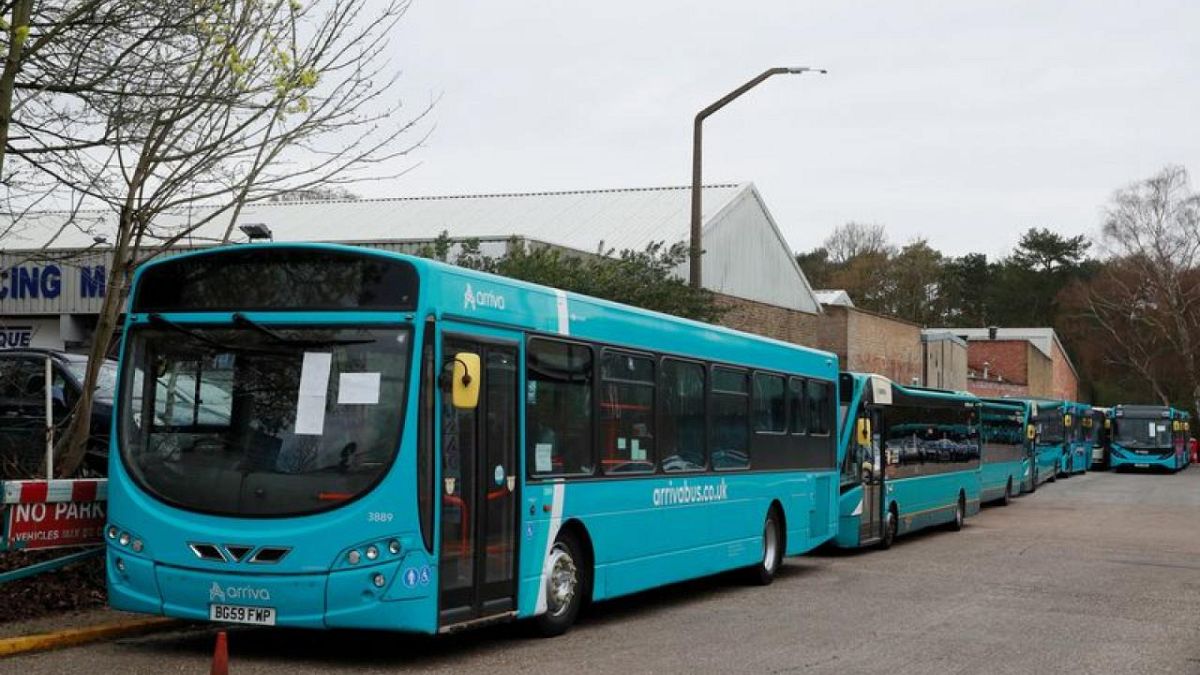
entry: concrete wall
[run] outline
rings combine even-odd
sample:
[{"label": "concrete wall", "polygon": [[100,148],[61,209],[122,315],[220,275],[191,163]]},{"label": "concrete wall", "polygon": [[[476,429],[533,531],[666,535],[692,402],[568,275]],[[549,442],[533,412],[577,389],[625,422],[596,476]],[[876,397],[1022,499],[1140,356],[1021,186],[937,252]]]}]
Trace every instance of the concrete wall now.
[{"label": "concrete wall", "polygon": [[926,336],[923,341],[924,359],[924,386],[953,390],[966,390],[968,385],[968,354],[966,344],[959,340],[946,337]]}]

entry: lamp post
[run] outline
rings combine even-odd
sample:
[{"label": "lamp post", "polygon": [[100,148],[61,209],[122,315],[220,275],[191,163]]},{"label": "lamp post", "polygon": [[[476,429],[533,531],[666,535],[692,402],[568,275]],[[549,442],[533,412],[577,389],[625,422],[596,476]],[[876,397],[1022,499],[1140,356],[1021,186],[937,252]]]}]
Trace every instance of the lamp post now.
[{"label": "lamp post", "polygon": [[702,287],[701,194],[702,168],[702,125],[706,118],[771,76],[783,74],[799,74],[810,72],[825,74],[826,70],[807,67],[775,67],[767,70],[742,85],[699,112],[695,117],[694,122],[691,203],[691,221],[689,265],[691,287],[698,289]]}]

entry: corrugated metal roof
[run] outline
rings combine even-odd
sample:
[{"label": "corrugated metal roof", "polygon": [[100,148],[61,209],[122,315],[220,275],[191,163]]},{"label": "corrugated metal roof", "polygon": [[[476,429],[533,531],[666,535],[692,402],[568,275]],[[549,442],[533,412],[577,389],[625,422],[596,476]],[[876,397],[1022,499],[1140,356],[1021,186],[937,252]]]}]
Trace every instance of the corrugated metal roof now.
[{"label": "corrugated metal roof", "polygon": [[[672,244],[688,239],[691,191],[687,186],[596,190],[248,204],[238,216],[237,225],[259,223],[268,226],[276,242],[317,241],[381,246],[404,251],[407,244],[432,240],[445,230],[451,238],[502,242],[513,237],[591,253],[604,249],[641,250],[654,241]],[[704,256],[705,287],[721,293],[810,313],[822,311],[791,251],[752,182],[709,185],[703,188]],[[94,242],[97,235],[115,241],[113,213],[91,211],[73,214],[48,212],[29,215],[0,242],[0,250],[12,253],[45,247],[56,250],[105,249]],[[213,213],[212,206],[161,214],[153,223],[150,245]],[[229,214],[222,214],[177,243],[180,248],[218,243],[229,224]],[[235,228],[231,242],[244,242],[247,238]],[[686,262],[675,271],[686,278]]]},{"label": "corrugated metal roof", "polygon": [[813,294],[822,305],[841,305],[850,307],[854,307],[854,303],[846,290],[842,289],[814,289]]},{"label": "corrugated metal roof", "polygon": [[[513,235],[592,253],[600,248],[641,249],[653,241],[677,242],[687,238],[689,228],[690,187],[662,187],[598,190],[268,203],[248,204],[238,217],[238,224],[262,223],[271,228],[275,241],[311,241],[366,242],[389,240],[429,240],[445,230],[454,238],[506,238]],[[90,247],[96,234],[114,240],[114,214],[102,211],[78,212],[66,228],[62,227],[68,212],[47,212],[28,215],[0,244],[5,249],[34,249],[46,246],[57,249]],[[703,216],[705,223],[749,187],[750,183],[709,185],[703,188]],[[165,235],[212,212],[209,206],[163,214],[154,222],[154,230]],[[220,241],[230,217],[223,215],[198,229],[185,243],[196,245]],[[245,239],[236,229],[234,240]]]}]

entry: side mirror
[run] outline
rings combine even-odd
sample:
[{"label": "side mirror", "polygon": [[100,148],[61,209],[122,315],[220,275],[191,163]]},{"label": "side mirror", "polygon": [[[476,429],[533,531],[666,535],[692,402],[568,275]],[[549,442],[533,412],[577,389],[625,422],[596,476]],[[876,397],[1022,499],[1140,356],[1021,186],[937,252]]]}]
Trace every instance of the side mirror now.
[{"label": "side mirror", "polygon": [[1063,423],[1065,427],[1071,427],[1073,423],[1073,417],[1069,414],[1063,415]]},{"label": "side mirror", "polygon": [[1026,428],[1026,435],[1027,439],[1032,441],[1036,439],[1036,426],[1032,424],[1028,424]]},{"label": "side mirror", "polygon": [[856,425],[856,441],[861,446],[870,446],[872,439],[872,432],[870,420],[865,418],[858,418]]},{"label": "side mirror", "polygon": [[864,481],[872,481],[874,478],[874,473],[875,467],[872,461],[863,461],[861,465],[861,472]]},{"label": "side mirror", "polygon": [[458,409],[474,409],[478,406],[481,363],[480,356],[474,353],[466,352],[459,352],[454,356],[452,378],[452,405]]}]

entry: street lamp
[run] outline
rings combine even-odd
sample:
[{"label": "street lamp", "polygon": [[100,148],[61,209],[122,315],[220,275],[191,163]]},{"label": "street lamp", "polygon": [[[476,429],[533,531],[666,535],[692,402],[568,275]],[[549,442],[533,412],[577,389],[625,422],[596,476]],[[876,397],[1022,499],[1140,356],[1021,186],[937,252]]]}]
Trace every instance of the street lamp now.
[{"label": "street lamp", "polygon": [[827,70],[807,67],[776,67],[768,69],[697,113],[694,121],[692,182],[691,197],[690,274],[690,283],[692,287],[698,289],[702,287],[701,194],[702,166],[702,126],[703,120],[771,76],[783,74],[801,74],[807,72],[826,74]]}]

